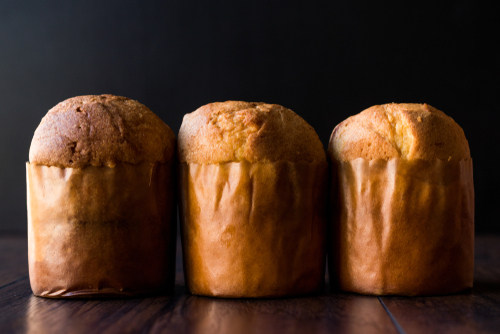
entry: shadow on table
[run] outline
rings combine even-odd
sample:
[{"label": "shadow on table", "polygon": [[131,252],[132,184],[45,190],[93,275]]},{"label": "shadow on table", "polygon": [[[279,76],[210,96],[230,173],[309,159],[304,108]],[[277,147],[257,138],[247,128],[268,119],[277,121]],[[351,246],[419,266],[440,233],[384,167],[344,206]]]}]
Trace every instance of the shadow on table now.
[{"label": "shadow on table", "polygon": [[472,290],[471,293],[490,294],[495,294],[500,295],[500,282],[482,281],[476,281]]}]

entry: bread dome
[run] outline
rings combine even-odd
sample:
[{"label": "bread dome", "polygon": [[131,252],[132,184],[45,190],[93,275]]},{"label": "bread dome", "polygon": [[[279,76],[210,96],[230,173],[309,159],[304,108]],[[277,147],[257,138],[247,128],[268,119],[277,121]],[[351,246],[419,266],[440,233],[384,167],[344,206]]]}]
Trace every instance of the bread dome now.
[{"label": "bread dome", "polygon": [[89,95],[70,98],[58,104],[47,113],[36,130],[32,142],[29,155],[30,163],[39,165],[63,167],[83,168],[89,165],[114,167],[117,162],[124,162],[134,164],[144,161],[155,162],[166,162],[174,158],[175,144],[175,136],[171,129],[157,116],[145,106],[138,102],[124,97],[109,95]]},{"label": "bread dome", "polygon": [[329,158],[334,162],[331,166],[331,204],[329,246],[329,272],[332,285],[346,291],[371,295],[393,295],[408,296],[450,294],[471,288],[473,284],[474,260],[474,194],[472,164],[468,143],[460,126],[442,112],[426,104],[398,104],[392,103],[369,108],[339,124],[332,133],[328,150]]},{"label": "bread dome", "polygon": [[336,127],[331,136],[328,152],[331,159],[342,161],[350,161],[361,157],[366,160],[400,158],[408,160],[420,159],[425,160],[432,160],[436,159],[457,161],[470,158],[469,146],[462,129],[452,118],[446,115],[441,111],[427,104],[400,104],[393,103],[382,105],[377,105],[367,109],[360,113],[345,120]]},{"label": "bread dome", "polygon": [[192,294],[229,298],[270,298],[306,294],[320,291],[324,286],[326,251],[326,192],[328,176],[326,156],[323,146],[313,128],[294,112],[279,105],[230,101],[208,104],[185,116],[179,134],[178,148],[180,164],[179,169],[179,213],[186,286]]},{"label": "bread dome", "polygon": [[279,161],[300,162],[325,161],[326,157],[323,146],[313,128],[299,116],[292,111],[279,105],[273,104],[228,101],[226,102],[208,104],[189,114],[185,115],[179,134],[179,160],[186,163],[211,164],[231,162],[248,161],[252,163],[260,162],[262,163]]}]

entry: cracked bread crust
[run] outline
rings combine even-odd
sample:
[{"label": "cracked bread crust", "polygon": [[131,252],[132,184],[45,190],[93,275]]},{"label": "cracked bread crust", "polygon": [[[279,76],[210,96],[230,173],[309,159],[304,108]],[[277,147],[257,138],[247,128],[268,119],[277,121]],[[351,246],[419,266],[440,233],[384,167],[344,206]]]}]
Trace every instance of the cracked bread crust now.
[{"label": "cracked bread crust", "polygon": [[248,161],[252,163],[263,163],[279,161],[297,162],[302,161],[326,161],[326,155],[322,144],[314,129],[304,120],[292,111],[279,105],[273,104],[243,102],[239,101],[228,101],[208,104],[191,113],[185,115],[179,133],[179,162],[202,164],[215,164],[231,162]]},{"label": "cracked bread crust", "polygon": [[47,113],[36,130],[31,144],[29,156],[30,163],[40,165],[62,167],[83,168],[90,165],[114,167],[118,161],[134,164],[144,161],[165,163],[174,157],[175,145],[175,136],[171,129],[157,116],[145,106],[138,102],[124,97],[109,95],[90,95],[70,98],[58,104]]},{"label": "cracked bread crust", "polygon": [[328,155],[332,160],[349,161],[359,158],[367,160],[380,159],[402,158],[408,160],[420,159],[425,160],[437,159],[451,161],[457,161],[470,158],[470,152],[468,143],[461,127],[450,117],[446,115],[441,111],[427,104],[391,104],[373,106],[354,116],[349,117],[335,128],[331,136],[328,151]]}]

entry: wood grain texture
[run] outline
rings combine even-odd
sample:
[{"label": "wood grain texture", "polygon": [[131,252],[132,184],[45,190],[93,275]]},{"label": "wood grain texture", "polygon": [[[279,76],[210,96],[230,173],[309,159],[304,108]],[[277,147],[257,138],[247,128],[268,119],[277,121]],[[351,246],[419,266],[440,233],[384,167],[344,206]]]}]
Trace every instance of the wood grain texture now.
[{"label": "wood grain texture", "polygon": [[485,237],[476,237],[475,258],[474,288],[468,292],[456,295],[412,298],[396,297],[382,297],[383,301],[393,315],[408,334],[419,333],[429,334],[434,333],[442,334],[447,333],[500,333],[500,237],[489,236]]},{"label": "wood grain texture", "polygon": [[298,333],[397,333],[387,315],[376,298],[344,294],[326,295],[304,298],[257,300],[237,300],[200,297],[185,294],[183,287],[177,286],[174,295],[139,299],[91,300],[63,300],[45,299],[33,296],[30,289],[28,280],[23,280],[3,289],[0,301],[0,333],[87,333],[91,332],[116,333],[134,333],[141,332],[162,333],[167,332],[180,333],[275,333],[280,331]]},{"label": "wood grain texture", "polygon": [[0,287],[10,283],[22,277],[27,277],[28,273],[28,256],[27,239],[26,234],[16,234],[12,235],[0,236]]},{"label": "wood grain texture", "polygon": [[[388,316],[376,298],[338,293],[328,293],[302,298],[249,300],[243,299],[218,299],[193,296],[185,292],[181,253],[179,248],[177,254],[176,287],[173,295],[147,298],[126,299],[58,300],[39,298],[32,295],[28,278],[21,276],[19,280],[0,289],[0,333],[87,333],[91,332],[114,333],[142,333],[146,332],[159,333],[169,332],[182,333],[271,333],[281,331],[295,333],[308,333],[312,332],[325,333],[397,333]],[[5,252],[10,254],[14,249],[26,247],[26,240],[19,237],[16,244],[9,241],[4,243]],[[27,270],[26,251],[10,258],[11,263],[17,262]]]},{"label": "wood grain texture", "polygon": [[[32,294],[27,275],[26,238],[12,237],[0,237],[0,278],[3,282],[16,278],[0,287],[0,333],[211,333],[361,333],[397,333],[396,329],[377,298],[344,293],[330,292],[326,289],[322,294],[301,298],[269,299],[252,300],[244,299],[221,299],[200,297],[187,294],[184,285],[181,256],[177,257],[176,287],[172,295],[143,298],[126,299],[56,300],[36,297]],[[447,296],[410,298],[396,297],[381,297],[405,333],[500,333],[500,237],[477,237],[476,242],[476,255],[475,288],[469,293]]]},{"label": "wood grain texture", "polygon": [[320,296],[302,298],[250,300],[242,299],[219,299],[186,295],[180,298],[172,312],[160,317],[151,328],[151,333],[161,333],[166,327],[177,333],[274,333],[282,332],[287,333],[397,333],[389,318],[376,298],[344,294],[325,294]]},{"label": "wood grain texture", "polygon": [[0,333],[84,333],[97,332],[130,333],[139,331],[146,327],[149,322],[153,321],[157,313],[168,309],[176,301],[174,297],[164,296],[152,298],[103,300],[71,300],[49,299],[35,297],[31,291],[28,280],[24,280],[2,289],[0,300]]}]

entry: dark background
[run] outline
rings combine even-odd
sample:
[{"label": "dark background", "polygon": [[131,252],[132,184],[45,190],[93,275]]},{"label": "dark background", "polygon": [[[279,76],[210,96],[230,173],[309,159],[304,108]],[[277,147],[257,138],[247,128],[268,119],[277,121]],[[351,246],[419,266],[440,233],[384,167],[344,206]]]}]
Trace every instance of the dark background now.
[{"label": "dark background", "polygon": [[27,226],[25,166],[33,133],[45,113],[59,102],[73,96],[106,93],[130,97],[146,105],[157,114],[177,133],[184,115],[209,102],[232,100],[260,101],[281,104],[295,111],[314,127],[325,145],[336,123],[373,105],[394,102],[424,102],[443,110],[462,126],[469,141],[473,158],[476,198],[476,233],[499,233],[500,175],[497,164],[500,116],[498,111],[500,54],[494,49],[500,42],[499,26],[500,1],[436,1],[428,5],[390,5],[375,1],[250,1],[16,1],[0,1],[0,232],[25,231]]}]

